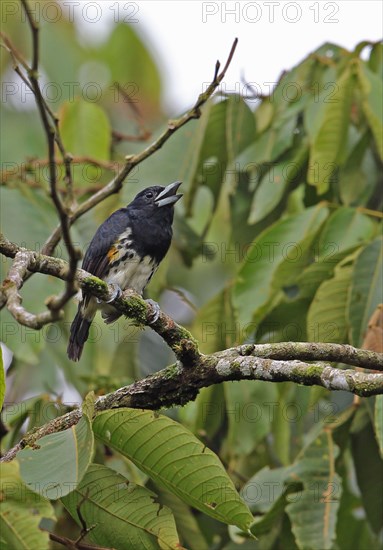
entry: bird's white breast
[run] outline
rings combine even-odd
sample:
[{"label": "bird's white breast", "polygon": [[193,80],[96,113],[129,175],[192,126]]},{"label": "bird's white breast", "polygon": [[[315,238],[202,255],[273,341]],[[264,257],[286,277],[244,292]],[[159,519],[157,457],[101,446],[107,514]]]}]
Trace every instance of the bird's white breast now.
[{"label": "bird's white breast", "polygon": [[[130,288],[141,294],[158,266],[156,264],[150,256],[139,258],[135,252],[131,249],[127,252],[129,253],[127,258],[114,267],[112,267],[110,273],[105,278],[105,280],[108,284],[113,283],[118,285],[123,290]],[[121,254],[121,259],[126,254],[127,250],[122,249]]]}]

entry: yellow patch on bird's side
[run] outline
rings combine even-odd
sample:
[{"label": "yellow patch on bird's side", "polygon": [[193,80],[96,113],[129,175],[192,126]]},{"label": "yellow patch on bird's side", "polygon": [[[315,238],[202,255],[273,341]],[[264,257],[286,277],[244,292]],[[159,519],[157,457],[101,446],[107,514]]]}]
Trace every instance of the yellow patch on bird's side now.
[{"label": "yellow patch on bird's side", "polygon": [[118,251],[113,245],[109,251],[108,251],[107,255],[109,260],[112,261],[115,255],[118,254]]}]

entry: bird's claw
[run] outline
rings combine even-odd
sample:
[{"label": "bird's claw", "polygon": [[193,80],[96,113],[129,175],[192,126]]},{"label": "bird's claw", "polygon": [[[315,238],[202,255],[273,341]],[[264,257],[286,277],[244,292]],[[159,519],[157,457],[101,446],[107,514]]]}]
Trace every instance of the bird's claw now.
[{"label": "bird's claw", "polygon": [[147,303],[151,306],[153,310],[150,314],[148,320],[150,324],[151,324],[155,323],[158,319],[161,311],[158,303],[151,299],[147,299],[146,302]]},{"label": "bird's claw", "polygon": [[122,295],[122,290],[118,285],[114,283],[110,283],[110,285],[113,289],[113,293],[111,298],[110,299],[105,301],[105,303],[111,303]]}]

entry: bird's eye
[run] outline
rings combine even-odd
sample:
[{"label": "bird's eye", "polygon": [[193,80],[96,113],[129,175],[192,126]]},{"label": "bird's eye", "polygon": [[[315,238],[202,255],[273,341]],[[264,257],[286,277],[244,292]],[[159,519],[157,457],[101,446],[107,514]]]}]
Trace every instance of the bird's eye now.
[{"label": "bird's eye", "polygon": [[151,199],[149,198],[153,198],[153,193],[151,192],[147,192],[145,196],[147,197],[145,198]]}]

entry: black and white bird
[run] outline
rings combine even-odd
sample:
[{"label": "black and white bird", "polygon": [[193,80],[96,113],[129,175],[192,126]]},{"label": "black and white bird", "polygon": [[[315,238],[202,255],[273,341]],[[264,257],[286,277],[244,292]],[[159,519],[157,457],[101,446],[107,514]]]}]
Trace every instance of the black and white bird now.
[{"label": "black and white bird", "polygon": [[[130,288],[141,294],[165,256],[170,246],[172,237],[172,227],[175,203],[183,196],[177,192],[181,182],[177,181],[165,187],[157,186],[149,187],[140,192],[129,205],[114,212],[97,230],[84,256],[82,268],[116,287],[116,296],[123,290]],[[107,323],[112,323],[122,315],[110,304],[99,302],[93,295],[83,292],[77,313],[71,325],[69,342],[67,350],[68,357],[75,362],[79,360],[85,343],[88,337],[90,326],[98,309],[101,309],[103,319]]]}]

